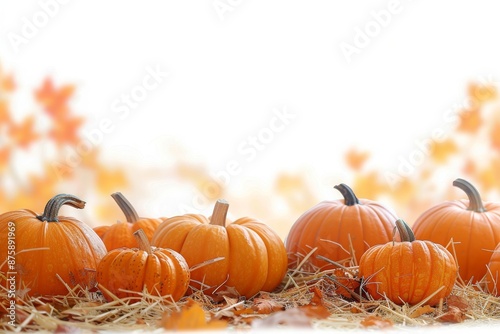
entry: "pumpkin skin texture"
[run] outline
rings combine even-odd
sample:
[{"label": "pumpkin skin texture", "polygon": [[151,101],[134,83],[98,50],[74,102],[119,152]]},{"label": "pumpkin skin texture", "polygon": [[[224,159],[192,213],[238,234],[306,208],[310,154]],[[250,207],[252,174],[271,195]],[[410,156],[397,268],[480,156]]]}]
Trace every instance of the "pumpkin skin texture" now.
[{"label": "pumpkin skin texture", "polygon": [[101,261],[97,269],[97,278],[99,285],[105,287],[102,289],[103,294],[108,301],[114,299],[110,293],[119,298],[134,297],[138,296],[135,292],[143,292],[145,289],[148,293],[160,296],[170,295],[174,301],[177,301],[184,295],[188,288],[190,279],[190,274],[188,266],[184,258],[178,253],[170,249],[159,248],[151,247],[146,235],[141,229],[133,233],[139,243],[139,248],[122,248],[112,250],[105,255]]},{"label": "pumpkin skin texture", "polygon": [[386,297],[393,302],[399,305],[406,303],[413,305],[420,303],[439,290],[436,294],[431,297],[423,304],[432,306],[438,304],[441,298],[447,297],[451,292],[457,277],[458,269],[452,254],[441,245],[429,241],[415,240],[410,228],[402,220],[398,219],[397,224],[398,230],[403,237],[401,242],[389,242],[383,245],[374,246],[364,253],[359,264],[359,276],[363,277],[365,290],[376,300]]},{"label": "pumpkin skin texture", "polygon": [[[60,194],[49,200],[43,213],[39,215],[32,211],[27,209],[12,211],[0,215],[0,238],[4,247],[0,247],[0,258],[7,259],[7,250],[8,238],[12,237],[15,242],[15,269],[13,270],[5,263],[1,265],[0,272],[17,272],[16,277],[17,289],[29,288],[27,296],[40,296],[65,295],[69,292],[61,280],[71,287],[79,285],[83,288],[95,288],[95,273],[98,263],[107,251],[104,244],[91,227],[75,218],[63,216],[58,216],[59,209],[64,205],[70,206],[81,209],[85,207],[85,202],[72,195]],[[58,279],[58,274],[62,280]]]},{"label": "pumpkin skin texture", "polygon": [[460,277],[465,281],[475,283],[481,280],[486,273],[486,266],[491,256],[491,252],[500,241],[500,203],[490,202],[482,202],[478,191],[468,182],[462,179],[456,179],[452,184],[463,190],[468,196],[469,200],[461,200],[447,201],[429,208],[418,217],[412,227],[416,238],[422,240],[429,240],[447,247],[452,239],[454,243],[454,250],[458,264]]},{"label": "pumpkin skin texture", "polygon": [[308,210],[300,216],[290,229],[285,243],[291,268],[297,266],[303,258],[310,253],[317,246],[317,250],[308,260],[314,272],[317,268],[326,269],[334,269],[338,267],[316,256],[322,256],[332,261],[343,263],[351,260],[351,244],[355,257],[355,263],[358,263],[363,253],[371,246],[391,241],[395,222],[397,218],[393,211],[377,202],[364,199],[358,199],[350,188],[344,184],[339,184],[334,187],[340,191],[344,198],[338,200],[321,202]]},{"label": "pumpkin skin texture", "polygon": [[111,195],[112,197],[119,206],[126,217],[126,221],[117,223],[107,226],[98,226],[93,229],[101,238],[109,251],[115,249],[123,247],[136,248],[139,246],[134,234],[137,230],[142,229],[150,241],[154,233],[154,232],[161,222],[161,219],[147,218],[141,218],[128,200],[119,191]]},{"label": "pumpkin skin texture", "polygon": [[486,278],[487,291],[491,294],[495,296],[500,296],[500,243],[495,249],[489,261],[488,266]]},{"label": "pumpkin skin texture", "polygon": [[169,218],[160,225],[153,236],[152,244],[158,247],[166,247],[178,251],[186,260],[191,269],[191,286],[197,290],[202,289],[206,295],[211,295],[228,287],[234,287],[239,294],[248,298],[261,291],[271,291],[279,285],[287,272],[287,257],[284,245],[278,235],[266,225],[254,219],[245,217],[236,220],[226,226],[226,217],[229,204],[223,200],[218,200],[210,220],[203,215],[189,214]]}]

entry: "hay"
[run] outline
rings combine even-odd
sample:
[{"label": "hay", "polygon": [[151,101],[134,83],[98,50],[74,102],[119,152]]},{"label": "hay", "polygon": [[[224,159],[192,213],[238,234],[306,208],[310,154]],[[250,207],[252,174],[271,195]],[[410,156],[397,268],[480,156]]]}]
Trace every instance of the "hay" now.
[{"label": "hay", "polygon": [[[62,328],[76,328],[83,332],[110,331],[156,330],[161,328],[161,320],[164,315],[179,311],[186,303],[194,301],[202,306],[212,318],[227,320],[229,329],[251,329],[253,321],[271,316],[276,313],[265,314],[251,312],[256,298],[265,298],[280,306],[284,311],[308,305],[314,296],[314,288],[321,293],[323,305],[331,315],[325,318],[315,318],[311,320],[311,328],[330,330],[357,330],[366,328],[362,323],[369,317],[380,317],[390,322],[394,328],[414,328],[442,326],[448,321],[450,298],[433,307],[423,306],[424,302],[418,305],[397,305],[389,300],[373,300],[363,292],[362,286],[357,292],[348,288],[349,280],[356,281],[357,265],[338,265],[347,275],[341,279],[335,275],[336,269],[322,270],[311,266],[307,260],[309,253],[296,268],[289,271],[279,287],[271,293],[262,293],[250,299],[239,298],[234,291],[222,293],[215,299],[198,290],[175,303],[169,296],[158,297],[145,291],[124,299],[114,298],[110,301],[105,301],[99,291],[90,292],[78,286],[74,288],[67,286],[68,292],[65,296],[43,297],[27,297],[17,300],[17,322],[12,327],[7,316],[3,314],[0,324],[0,331],[25,332],[53,332]],[[500,324],[500,298],[492,296],[484,291],[484,284],[480,283],[475,285],[457,280],[451,295],[466,302],[461,311],[462,324]],[[338,294],[339,288],[343,288],[351,294],[350,298]],[[4,287],[0,294],[0,300],[8,300],[6,291]],[[106,288],[99,285],[101,292]],[[5,314],[5,305],[1,311]]]}]

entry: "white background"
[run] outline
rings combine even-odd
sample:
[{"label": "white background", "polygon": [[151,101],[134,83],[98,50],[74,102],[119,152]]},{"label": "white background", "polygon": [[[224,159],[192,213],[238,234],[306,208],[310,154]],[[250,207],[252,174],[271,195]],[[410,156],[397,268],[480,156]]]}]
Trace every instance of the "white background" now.
[{"label": "white background", "polygon": [[[85,131],[96,129],[103,118],[112,120],[113,128],[98,146],[112,158],[138,154],[136,164],[170,164],[168,154],[149,147],[166,141],[180,145],[195,160],[201,161],[213,172],[222,171],[230,160],[237,160],[240,166],[238,179],[264,178],[278,171],[310,170],[322,184],[332,174],[344,174],[343,153],[352,146],[371,151],[374,162],[383,168],[394,169],[400,156],[405,156],[415,148],[415,142],[429,137],[434,128],[449,129],[445,112],[464,100],[468,82],[499,78],[500,49],[497,44],[500,22],[495,1],[319,1],[263,0],[219,1],[70,1],[41,0],[37,1],[0,1],[0,61],[3,68],[14,73],[19,86],[13,110],[33,112],[32,92],[48,75],[59,85],[74,83],[77,88],[73,104],[75,111],[87,117]],[[141,83],[147,73],[146,68],[158,68],[169,73],[168,77],[123,119],[118,118],[111,105]],[[286,107],[296,117],[251,159],[246,159],[237,148],[269,126],[273,116],[273,109]],[[368,38],[349,59],[342,53],[341,45],[360,43],[360,31],[369,32]],[[21,43],[13,42],[13,36],[24,36],[27,22],[38,25],[35,33]]]}]

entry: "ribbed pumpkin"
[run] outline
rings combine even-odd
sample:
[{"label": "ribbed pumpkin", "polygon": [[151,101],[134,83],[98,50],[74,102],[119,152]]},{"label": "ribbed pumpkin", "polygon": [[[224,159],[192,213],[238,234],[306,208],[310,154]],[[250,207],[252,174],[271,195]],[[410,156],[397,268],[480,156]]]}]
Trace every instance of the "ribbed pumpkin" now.
[{"label": "ribbed pumpkin", "polygon": [[112,250],[105,255],[98,266],[97,273],[97,282],[105,288],[100,290],[108,301],[112,299],[110,292],[118,298],[135,297],[139,295],[133,292],[141,292],[146,291],[151,294],[161,296],[171,295],[173,300],[177,301],[184,295],[188,288],[190,280],[190,275],[189,268],[184,258],[178,253],[170,249],[152,247],[149,242],[148,238],[142,230],[137,230],[134,235],[140,248],[122,248]]},{"label": "ribbed pumpkin", "polygon": [[198,267],[191,271],[192,285],[195,289],[202,289],[207,294],[212,294],[215,290],[220,291],[227,287],[234,287],[239,294],[248,298],[261,291],[271,291],[279,285],[287,271],[287,257],[284,245],[279,236],[268,226],[254,219],[245,217],[236,220],[226,226],[226,217],[229,204],[223,200],[218,200],[210,219],[198,214],[187,214],[166,219],[157,229],[152,240],[153,245],[172,249],[179,252],[186,260],[191,268]]},{"label": "ribbed pumpkin", "polygon": [[318,248],[309,259],[309,263],[316,267],[324,269],[332,269],[336,267],[317,257],[319,255],[336,262],[344,262],[350,259],[352,251],[357,262],[369,247],[379,244],[383,244],[391,240],[395,222],[397,218],[391,209],[375,201],[364,199],[358,199],[350,187],[344,184],[340,184],[333,187],[342,193],[343,199],[321,202],[308,210],[297,219],[291,228],[285,241],[291,267],[295,266],[316,247]]},{"label": "ribbed pumpkin", "polygon": [[[48,201],[42,214],[39,215],[33,211],[26,209],[7,212],[0,215],[0,238],[2,246],[0,250],[0,258],[2,262],[0,271],[4,273],[16,273],[15,280],[18,290],[28,288],[27,296],[48,295],[66,295],[68,291],[64,283],[72,287],[79,285],[83,288],[93,288],[95,284],[95,273],[98,263],[106,253],[105,245],[93,230],[86,224],[75,218],[58,215],[60,208],[65,205],[80,209],[84,208],[85,202],[72,195],[64,194],[59,194]],[[10,257],[15,252],[15,261]]]},{"label": "ribbed pumpkin", "polygon": [[151,218],[141,218],[135,209],[122,193],[116,192],[111,195],[124,214],[126,219],[124,222],[119,221],[111,225],[98,226],[93,229],[101,238],[109,251],[115,249],[123,247],[136,248],[139,246],[135,237],[134,234],[137,230],[142,229],[150,241],[154,233],[154,232],[161,222],[161,219]]},{"label": "ribbed pumpkin", "polygon": [[396,225],[402,240],[401,242],[390,242],[372,247],[364,253],[360,260],[359,267],[359,274],[363,281],[364,289],[376,300],[386,297],[398,305],[406,303],[413,305],[420,303],[429,298],[424,304],[432,306],[437,304],[443,298],[447,297],[451,292],[457,276],[458,270],[452,254],[441,245],[428,241],[416,240],[411,230],[403,220],[397,219]]},{"label": "ribbed pumpkin", "polygon": [[486,267],[492,252],[500,241],[500,203],[490,202],[482,202],[480,195],[474,186],[464,179],[456,179],[452,184],[466,193],[468,200],[460,200],[448,201],[435,205],[421,214],[412,226],[416,238],[422,240],[429,240],[442,245],[446,247],[453,239],[455,252],[459,268],[459,274],[463,280],[475,282],[480,281],[486,273]]},{"label": "ribbed pumpkin", "polygon": [[495,296],[500,296],[500,244],[498,244],[491,256],[487,266],[488,267],[487,272],[485,279],[487,287],[489,293]]}]

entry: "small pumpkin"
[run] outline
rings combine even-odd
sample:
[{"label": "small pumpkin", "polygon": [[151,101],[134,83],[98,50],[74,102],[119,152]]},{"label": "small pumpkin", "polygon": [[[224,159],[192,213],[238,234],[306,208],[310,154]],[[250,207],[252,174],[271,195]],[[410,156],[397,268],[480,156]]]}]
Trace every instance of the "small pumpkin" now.
[{"label": "small pumpkin", "polygon": [[320,257],[341,263],[349,261],[353,252],[355,263],[357,263],[365,251],[371,246],[382,244],[392,240],[392,232],[394,228],[394,222],[397,218],[394,212],[387,207],[375,201],[364,199],[358,199],[352,189],[344,183],[334,186],[342,195],[343,199],[328,201],[323,201],[309,209],[298,218],[291,228],[285,241],[287,251],[289,255],[289,262],[293,268],[316,247],[316,252],[308,259],[313,268],[330,269],[337,268]]},{"label": "small pumpkin", "polygon": [[453,186],[457,187],[465,192],[469,200],[456,200],[443,202],[428,209],[419,216],[412,227],[417,239],[433,241],[446,247],[450,242],[454,241],[454,249],[459,268],[460,277],[464,280],[475,283],[481,280],[486,273],[486,266],[491,256],[491,252],[500,242],[500,203],[492,202],[482,202],[479,192],[472,184],[465,180],[458,178],[453,182]]},{"label": "small pumpkin", "polygon": [[116,192],[111,195],[124,214],[126,219],[124,222],[119,221],[111,225],[98,226],[93,229],[101,238],[109,251],[115,249],[123,247],[136,248],[139,246],[136,239],[133,234],[138,230],[142,229],[150,241],[154,233],[154,232],[161,222],[161,219],[151,218],[141,218],[135,209],[122,193]]},{"label": "small pumpkin", "polygon": [[487,268],[487,273],[485,277],[487,291],[491,294],[495,296],[500,296],[500,243],[494,250],[488,263]]},{"label": "small pumpkin", "polygon": [[246,217],[238,219],[226,226],[226,220],[229,204],[224,200],[218,200],[214,207],[213,213],[210,219],[202,215],[196,214],[188,214],[169,218],[160,224],[153,237],[152,244],[158,247],[170,248],[177,251],[184,257],[191,268],[192,286],[196,289],[202,289],[205,294],[212,294],[216,291],[224,290],[224,287],[234,287],[239,294],[248,298],[261,291],[271,291],[279,285],[287,272],[287,257],[284,245],[279,236],[268,226],[254,219]]},{"label": "small pumpkin", "polygon": [[58,215],[60,208],[65,205],[80,209],[84,208],[85,202],[75,196],[67,194],[58,194],[48,201],[42,214],[38,214],[30,210],[26,209],[6,212],[0,215],[0,238],[2,246],[0,250],[0,259],[8,259],[0,265],[0,271],[4,273],[15,273],[16,288],[19,290],[27,288],[27,296],[52,295],[66,295],[68,291],[64,283],[71,287],[93,288],[95,284],[95,273],[98,263],[107,252],[104,244],[91,227],[75,218]]},{"label": "small pumpkin", "polygon": [[429,241],[417,240],[409,227],[403,220],[397,219],[396,225],[402,240],[401,242],[389,242],[383,245],[373,246],[361,257],[359,265],[359,274],[362,278],[364,287],[369,294],[376,300],[386,297],[393,302],[399,305],[406,303],[413,305],[425,301],[425,305],[435,306],[442,298],[447,297],[451,292],[457,277],[458,270],[457,265],[451,253],[441,245]]},{"label": "small pumpkin", "polygon": [[106,299],[111,300],[112,296],[110,292],[118,298],[137,297],[136,292],[146,291],[151,294],[161,296],[171,295],[173,300],[177,301],[184,295],[188,288],[190,280],[189,268],[184,258],[178,253],[170,249],[152,247],[144,231],[140,229],[133,233],[140,248],[121,248],[112,250],[103,257],[97,269],[97,282],[102,286],[101,290]]}]

